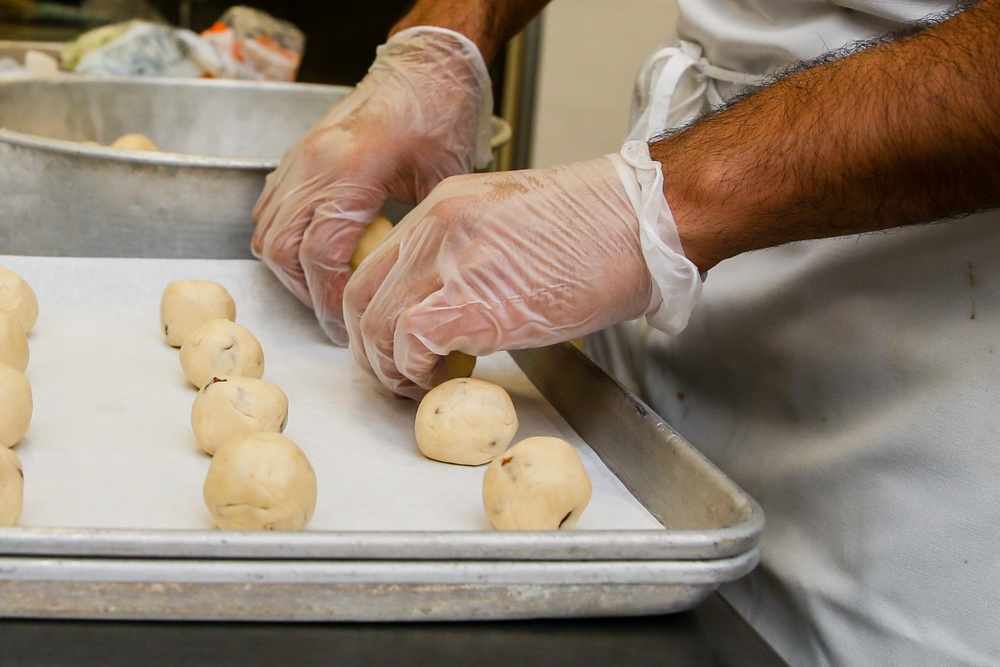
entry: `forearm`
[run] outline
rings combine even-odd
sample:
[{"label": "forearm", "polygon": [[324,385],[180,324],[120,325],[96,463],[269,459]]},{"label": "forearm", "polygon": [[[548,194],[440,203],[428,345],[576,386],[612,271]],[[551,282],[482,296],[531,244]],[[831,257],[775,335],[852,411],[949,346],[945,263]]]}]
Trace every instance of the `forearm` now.
[{"label": "forearm", "polygon": [[664,165],[665,194],[676,219],[686,254],[704,271],[724,259],[746,251],[799,240],[865,232],[938,219],[1000,206],[1000,0],[982,0],[979,4],[910,37],[877,46],[782,79],[683,132],[653,143],[650,154]]},{"label": "forearm", "polygon": [[508,39],[515,35],[548,4],[549,0],[418,0],[410,12],[391,29],[390,35],[410,27],[425,25],[443,27],[462,33],[478,46],[486,63],[490,65]]}]

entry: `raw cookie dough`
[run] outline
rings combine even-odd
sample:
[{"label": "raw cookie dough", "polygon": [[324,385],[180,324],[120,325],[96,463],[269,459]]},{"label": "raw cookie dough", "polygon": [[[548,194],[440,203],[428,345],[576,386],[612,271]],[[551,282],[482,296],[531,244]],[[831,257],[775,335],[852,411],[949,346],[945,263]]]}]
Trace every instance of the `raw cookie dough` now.
[{"label": "raw cookie dough", "polygon": [[380,214],[375,220],[368,224],[363,234],[360,238],[352,255],[349,260],[349,265],[352,271],[356,270],[361,263],[382,241],[392,230],[393,226],[390,220],[385,216]]},{"label": "raw cookie dough", "polygon": [[200,389],[207,385],[214,377],[229,376],[262,377],[264,370],[264,360],[263,351],[259,342],[246,328],[229,320],[221,319],[213,319],[200,326],[187,336],[181,346],[179,355],[182,368],[189,381]]},{"label": "raw cookie dough", "polygon": [[506,450],[517,431],[519,425],[514,406],[506,391],[494,383],[472,378],[457,378],[443,383],[426,394],[418,408],[415,420],[415,434],[419,450],[430,459],[466,465],[479,465],[487,462]]},{"label": "raw cookie dough", "polygon": [[23,373],[26,369],[28,364],[30,351],[26,334],[20,323],[16,320],[12,314],[5,311],[0,310],[0,364],[5,364]]},{"label": "raw cookie dough", "polygon": [[288,400],[284,391],[277,386],[261,379],[235,376],[225,376],[220,378],[215,378],[200,390],[192,406],[191,419],[192,429],[201,448],[208,454],[214,454],[225,441],[235,436],[259,432],[284,432],[288,413]]},{"label": "raw cookie dough", "polygon": [[31,387],[25,375],[17,370],[5,364],[0,364],[0,447],[11,447],[20,442],[27,430],[31,420],[33,405]]},{"label": "raw cookie dough", "polygon": [[12,526],[17,524],[21,514],[23,503],[23,469],[20,461],[14,452],[6,448],[0,448],[0,526]]},{"label": "raw cookie dough", "polygon": [[520,441],[490,463],[484,475],[482,493],[484,509],[492,527],[501,530],[552,530],[573,528],[591,498],[592,488],[590,480],[577,453],[569,443],[559,438],[540,436]]},{"label": "raw cookie dough", "polygon": [[476,366],[477,357],[458,351],[452,351],[445,356],[445,361],[448,371],[448,375],[449,379],[466,378],[471,376]]},{"label": "raw cookie dough", "polygon": [[313,515],[317,496],[317,486],[315,473],[304,452],[288,438],[278,433],[253,433],[229,439],[216,453],[209,468],[204,485],[204,500],[217,525],[224,530],[298,530],[304,528]]},{"label": "raw cookie dough", "polygon": [[17,319],[26,333],[30,332],[38,317],[38,303],[37,298],[32,288],[21,276],[3,267],[0,267],[0,310],[9,312]]},{"label": "raw cookie dough", "polygon": [[109,145],[113,148],[125,150],[146,151],[159,151],[158,147],[150,138],[143,134],[139,133],[134,133],[121,136],[114,141]]},{"label": "raw cookie dough", "polygon": [[174,347],[180,347],[187,335],[203,324],[212,319],[221,319],[236,320],[236,308],[234,300],[224,286],[214,281],[202,280],[177,280],[169,283],[163,292],[160,308],[160,325],[168,344]]}]

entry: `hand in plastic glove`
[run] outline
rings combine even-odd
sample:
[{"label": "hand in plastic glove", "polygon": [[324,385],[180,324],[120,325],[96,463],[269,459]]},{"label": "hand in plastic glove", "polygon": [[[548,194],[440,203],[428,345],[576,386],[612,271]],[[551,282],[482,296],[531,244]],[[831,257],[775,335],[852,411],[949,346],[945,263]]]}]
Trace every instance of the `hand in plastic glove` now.
[{"label": "hand in plastic glove", "polygon": [[453,350],[481,356],[498,350],[534,347],[571,339],[646,313],[653,325],[673,333],[683,328],[702,285],[697,268],[684,257],[673,220],[663,195],[660,165],[650,160],[646,144],[633,141],[618,155],[548,169],[458,177],[446,180],[399,224],[387,241],[358,268],[345,293],[345,313],[354,358],[393,392],[417,399],[448,376],[442,357]]},{"label": "hand in plastic glove", "polygon": [[270,174],[252,215],[256,225],[251,248],[301,301],[313,307],[325,332],[336,344],[347,345],[342,312],[342,293],[350,274],[349,259],[360,236],[388,198],[412,204],[422,199],[445,177],[466,173],[489,162],[492,97],[488,72],[475,45],[461,34],[440,28],[422,27],[400,31],[378,49],[375,61],[364,79],[285,154],[277,170]]}]

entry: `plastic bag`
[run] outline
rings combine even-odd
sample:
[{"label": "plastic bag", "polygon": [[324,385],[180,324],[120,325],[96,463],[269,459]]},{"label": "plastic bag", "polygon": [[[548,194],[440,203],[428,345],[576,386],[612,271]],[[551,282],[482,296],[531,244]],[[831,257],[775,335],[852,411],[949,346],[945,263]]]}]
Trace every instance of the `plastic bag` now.
[{"label": "plastic bag", "polygon": [[201,34],[163,24],[137,20],[113,24],[89,31],[64,48],[61,55],[64,68],[83,74],[112,76],[207,77],[239,79],[293,81],[300,63],[305,41],[304,34],[291,24],[274,18],[263,12],[245,7],[233,7],[226,11],[213,26]]},{"label": "plastic bag", "polygon": [[214,25],[202,33],[202,38],[215,46],[217,50],[228,55],[234,60],[269,80],[294,81],[304,51],[305,35],[291,23],[279,20],[261,11],[243,6],[235,6],[226,11]]}]

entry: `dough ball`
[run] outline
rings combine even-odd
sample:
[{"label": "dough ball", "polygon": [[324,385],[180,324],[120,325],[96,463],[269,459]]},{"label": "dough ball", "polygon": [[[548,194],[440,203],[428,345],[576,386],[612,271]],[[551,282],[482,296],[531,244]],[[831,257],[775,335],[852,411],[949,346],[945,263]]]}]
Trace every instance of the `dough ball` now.
[{"label": "dough ball", "polygon": [[368,224],[363,234],[359,240],[349,261],[349,265],[352,271],[356,270],[361,263],[384,239],[392,230],[393,226],[390,220],[383,215],[379,215],[375,220]]},{"label": "dough ball", "polygon": [[458,351],[452,351],[446,355],[445,361],[448,371],[448,379],[467,378],[471,376],[476,366],[477,357]]},{"label": "dough ball", "polygon": [[120,136],[109,145],[113,148],[125,150],[146,151],[159,151],[158,147],[150,138],[143,134],[139,133],[134,133]]},{"label": "dough ball", "polygon": [[217,525],[224,530],[298,530],[304,528],[313,515],[317,494],[317,485],[314,471],[303,451],[289,439],[279,433],[251,433],[230,439],[218,449],[209,468],[204,485],[204,500]]},{"label": "dough ball", "polygon": [[257,378],[233,376],[214,379],[200,390],[192,405],[191,422],[196,439],[203,450],[209,454],[214,454],[223,443],[234,436],[260,432],[284,432],[288,413],[288,400],[286,395],[278,386]]},{"label": "dough ball", "polygon": [[10,448],[20,442],[27,430],[31,420],[33,408],[32,394],[30,385],[24,374],[5,364],[0,364],[0,447]]},{"label": "dough ball", "polygon": [[235,303],[229,292],[220,284],[213,281],[201,280],[177,280],[169,283],[163,292],[160,308],[160,320],[161,328],[168,344],[174,347],[180,347],[187,335],[211,319],[224,319],[236,321],[236,308]]},{"label": "dough ball", "polygon": [[181,346],[179,356],[183,371],[190,382],[200,389],[207,385],[214,377],[239,376],[259,378],[263,376],[264,368],[264,360],[263,351],[259,342],[247,329],[227,319],[213,319],[200,326],[187,336]]},{"label": "dough ball", "polygon": [[503,388],[491,382],[470,378],[457,378],[443,383],[426,394],[419,405],[415,420],[415,434],[419,450],[429,458],[445,462],[468,465],[479,465],[489,461],[506,450],[517,431],[519,424],[511,398]]},{"label": "dough ball", "polygon": [[20,324],[26,333],[30,332],[38,317],[38,303],[37,298],[32,288],[20,275],[0,266],[0,310],[10,312]]},{"label": "dough ball", "polygon": [[569,443],[559,438],[542,436],[528,438],[519,442],[491,462],[484,475],[482,498],[487,517],[494,528],[501,530],[552,530],[573,528],[591,498],[592,489],[590,480],[577,453]]},{"label": "dough ball", "polygon": [[27,367],[29,359],[29,347],[27,337],[23,328],[13,315],[5,311],[0,311],[0,364],[5,364],[23,373]]},{"label": "dough ball", "polygon": [[5,448],[0,448],[0,526],[11,526],[16,525],[21,515],[23,503],[23,470],[20,460],[12,450]]}]

